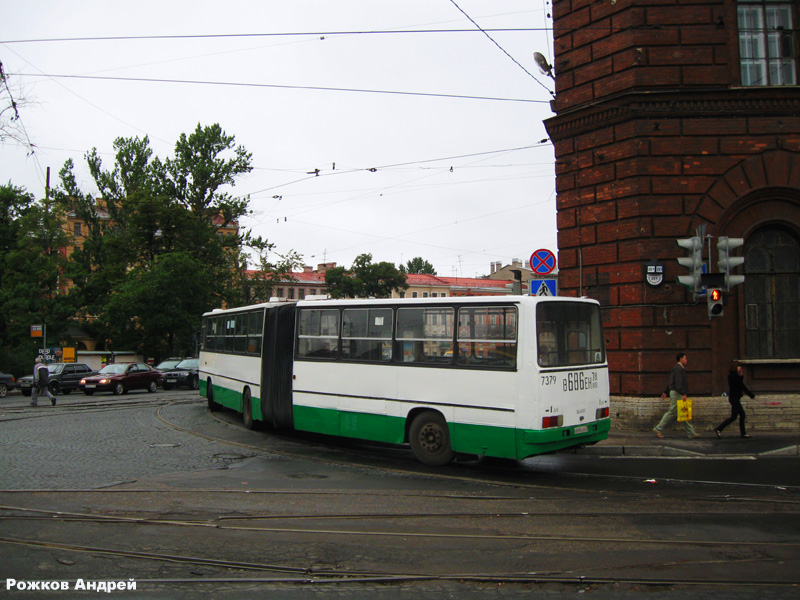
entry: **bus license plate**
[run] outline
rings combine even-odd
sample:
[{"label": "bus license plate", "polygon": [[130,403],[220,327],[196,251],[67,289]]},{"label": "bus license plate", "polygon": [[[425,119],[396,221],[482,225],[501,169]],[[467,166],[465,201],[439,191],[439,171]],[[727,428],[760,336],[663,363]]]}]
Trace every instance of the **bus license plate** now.
[{"label": "bus license plate", "polygon": [[575,434],[579,434],[588,433],[589,427],[588,429],[588,425],[583,425],[585,426],[581,426],[575,427],[574,432]]}]

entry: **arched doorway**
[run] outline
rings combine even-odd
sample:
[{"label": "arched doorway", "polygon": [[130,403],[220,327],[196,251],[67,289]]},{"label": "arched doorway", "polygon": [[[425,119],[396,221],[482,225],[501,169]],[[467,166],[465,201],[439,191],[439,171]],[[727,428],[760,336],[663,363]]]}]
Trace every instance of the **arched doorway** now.
[{"label": "arched doorway", "polygon": [[757,230],[746,240],[744,270],[746,277],[744,289],[745,358],[755,360],[780,359],[800,359],[800,239],[788,229],[780,226],[768,226]]}]

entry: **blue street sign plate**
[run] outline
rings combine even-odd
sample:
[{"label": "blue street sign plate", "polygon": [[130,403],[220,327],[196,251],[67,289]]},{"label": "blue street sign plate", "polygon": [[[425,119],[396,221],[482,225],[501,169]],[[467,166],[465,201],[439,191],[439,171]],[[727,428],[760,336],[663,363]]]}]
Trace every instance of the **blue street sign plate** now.
[{"label": "blue street sign plate", "polygon": [[531,255],[530,262],[531,268],[533,272],[539,275],[549,275],[556,267],[556,258],[552,251],[545,249],[538,249]]}]

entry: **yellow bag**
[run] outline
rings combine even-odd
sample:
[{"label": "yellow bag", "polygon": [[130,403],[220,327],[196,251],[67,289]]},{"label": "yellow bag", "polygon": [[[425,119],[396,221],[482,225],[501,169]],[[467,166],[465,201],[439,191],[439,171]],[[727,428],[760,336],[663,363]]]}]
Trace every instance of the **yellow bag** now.
[{"label": "yellow bag", "polygon": [[687,398],[686,400],[680,399],[677,400],[677,422],[692,421],[692,400]]}]

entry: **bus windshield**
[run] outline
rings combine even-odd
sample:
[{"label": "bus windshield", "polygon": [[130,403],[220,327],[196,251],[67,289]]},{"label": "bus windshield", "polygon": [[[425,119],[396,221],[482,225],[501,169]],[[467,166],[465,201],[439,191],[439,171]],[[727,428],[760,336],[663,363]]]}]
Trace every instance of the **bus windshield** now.
[{"label": "bus windshield", "polygon": [[605,363],[605,354],[600,312],[598,305],[568,302],[544,302],[537,305],[537,341],[538,363],[540,367],[570,367]]}]

